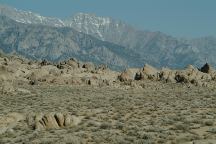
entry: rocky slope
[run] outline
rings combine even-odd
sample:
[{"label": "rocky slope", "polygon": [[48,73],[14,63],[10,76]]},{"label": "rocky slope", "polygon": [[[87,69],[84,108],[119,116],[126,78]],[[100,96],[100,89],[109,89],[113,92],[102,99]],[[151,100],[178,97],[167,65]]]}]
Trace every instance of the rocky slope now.
[{"label": "rocky slope", "polygon": [[[216,64],[214,59],[216,42],[216,38],[212,37],[206,37],[197,39],[187,40],[182,40],[165,34],[160,32],[154,32],[138,30],[127,24],[121,21],[106,17],[99,17],[93,14],[78,13],[71,18],[65,21],[65,25],[71,27],[75,28],[77,30],[96,37],[99,39],[111,42],[125,47],[125,49],[129,49],[140,55],[140,57],[145,58],[143,61],[151,64],[158,67],[165,67],[182,68],[186,65],[193,64],[197,66],[201,66],[205,61],[208,56],[208,62],[214,65]],[[214,53],[206,53],[206,50]]]},{"label": "rocky slope", "polygon": [[[71,28],[63,27],[62,28],[45,26],[45,25],[22,24],[14,21],[4,16],[0,16],[0,32],[1,36],[0,41],[0,45],[2,50],[7,53],[16,53],[32,59],[46,59],[52,61],[58,61],[67,59],[73,57],[83,61],[91,61],[100,64],[104,64],[108,65],[112,68],[117,69],[122,68],[126,66],[137,66],[143,62],[139,58],[139,56],[130,50],[126,50],[121,46],[112,43],[99,40],[91,36],[77,31]],[[132,62],[134,61],[139,62],[139,63]]]},{"label": "rocky slope", "polygon": [[90,85],[98,87],[106,86],[118,88],[138,88],[142,89],[145,84],[151,82],[169,83],[180,83],[184,85],[191,86],[201,86],[215,88],[216,80],[216,70],[209,65],[210,64],[205,64],[202,68],[198,69],[190,65],[186,69],[180,70],[171,69],[167,68],[158,69],[153,67],[149,65],[146,65],[142,68],[138,68],[128,69],[124,71],[120,72],[115,71],[111,70],[104,65],[96,65],[92,63],[88,62],[84,62],[78,61],[73,58],[63,61],[55,63],[49,62],[45,60],[41,61],[34,61],[15,56],[10,56],[0,55],[0,93],[10,93],[16,91],[21,91],[18,89],[14,89],[13,86],[21,83],[25,84],[34,85],[42,84],[57,85]]}]

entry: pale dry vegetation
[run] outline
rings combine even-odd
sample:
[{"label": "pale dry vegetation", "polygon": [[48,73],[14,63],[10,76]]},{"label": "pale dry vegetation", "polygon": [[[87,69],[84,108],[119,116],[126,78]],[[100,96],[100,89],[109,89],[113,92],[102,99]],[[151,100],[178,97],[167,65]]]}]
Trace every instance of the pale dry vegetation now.
[{"label": "pale dry vegetation", "polygon": [[19,83],[18,87],[27,89],[31,93],[25,93],[19,92],[15,94],[2,94],[0,97],[0,106],[1,116],[14,112],[20,113],[27,116],[32,113],[66,112],[77,117],[82,117],[81,123],[74,126],[54,129],[40,130],[36,130],[29,126],[26,119],[21,119],[13,128],[9,129],[4,133],[0,135],[0,143],[72,143],[76,144],[81,143],[107,143],[126,144],[135,143],[139,144],[160,143],[168,143],[172,144],[190,142],[200,140],[211,140],[216,139],[216,124],[215,120],[216,116],[216,90],[211,88],[191,86],[190,88],[182,84],[170,84],[159,82],[154,82],[148,81],[142,89],[138,88],[120,89],[122,88],[84,86],[42,85],[37,85],[33,86]]}]

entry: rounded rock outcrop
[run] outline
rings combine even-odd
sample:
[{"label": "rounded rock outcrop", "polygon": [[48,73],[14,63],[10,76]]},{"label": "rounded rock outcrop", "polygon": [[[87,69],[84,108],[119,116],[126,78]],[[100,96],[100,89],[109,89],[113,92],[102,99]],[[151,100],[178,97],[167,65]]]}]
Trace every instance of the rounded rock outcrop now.
[{"label": "rounded rock outcrop", "polygon": [[39,113],[37,114],[29,115],[27,118],[28,125],[33,129],[36,130],[42,130],[53,129],[57,129],[61,128],[74,126],[78,125],[81,121],[82,118],[71,115],[67,113],[50,113],[42,114],[44,113]]}]

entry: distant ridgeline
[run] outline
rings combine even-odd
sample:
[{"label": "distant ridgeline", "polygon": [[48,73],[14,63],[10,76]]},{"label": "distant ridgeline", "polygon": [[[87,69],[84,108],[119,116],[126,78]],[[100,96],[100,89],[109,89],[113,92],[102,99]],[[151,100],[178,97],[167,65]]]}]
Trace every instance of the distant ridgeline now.
[{"label": "distant ridgeline", "polygon": [[45,59],[51,61],[59,61],[68,59],[73,57],[82,61],[90,61],[99,64],[106,64],[111,68],[116,70],[123,69],[130,67],[140,67],[147,63],[156,67],[161,67],[182,68],[189,64],[192,64],[199,67],[205,62],[206,57],[211,65],[216,66],[216,38],[212,37],[206,37],[192,40],[178,39],[159,32],[140,31],[125,23],[118,20],[114,20],[110,18],[98,17],[94,15],[81,13],[75,15],[75,16],[65,20],[61,20],[57,18],[44,17],[34,13],[20,10],[5,6],[0,6],[0,49],[6,53],[15,53],[31,59]]}]

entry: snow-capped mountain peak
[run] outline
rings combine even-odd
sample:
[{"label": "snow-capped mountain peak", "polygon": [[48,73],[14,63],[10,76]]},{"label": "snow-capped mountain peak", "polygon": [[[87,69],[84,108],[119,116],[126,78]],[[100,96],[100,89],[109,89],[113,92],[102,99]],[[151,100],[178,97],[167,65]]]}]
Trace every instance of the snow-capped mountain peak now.
[{"label": "snow-capped mountain peak", "polygon": [[114,21],[110,18],[106,17],[99,17],[94,14],[78,13],[71,18],[66,20],[65,21],[65,25],[71,27],[72,27],[81,32],[85,32],[83,33],[94,35],[96,37],[100,38],[101,40],[105,40],[104,35],[103,37],[103,32],[105,27],[109,27],[113,22]]},{"label": "snow-capped mountain peak", "polygon": [[78,13],[74,15],[72,19],[72,20],[76,22],[83,21],[87,23],[92,24],[97,26],[102,25],[109,25],[111,22],[112,21],[111,18],[105,17],[99,17],[94,14],[80,13]]},{"label": "snow-capped mountain peak", "polygon": [[63,21],[57,18],[45,17],[33,12],[29,11],[18,10],[18,9],[3,5],[0,5],[0,15],[4,15],[18,22],[28,24],[38,24],[49,25],[59,27],[65,26]]},{"label": "snow-capped mountain peak", "polygon": [[79,13],[75,14],[73,17],[63,20],[62,20],[58,18],[46,17],[42,16],[39,14],[28,11],[19,10],[8,6],[0,5],[0,15],[4,15],[18,22],[28,24],[39,24],[52,26],[57,27],[71,27],[77,30],[77,31],[92,35],[102,40],[106,40],[106,33],[110,31],[111,29],[117,31],[115,30],[119,31],[119,29],[118,29],[123,23],[121,22],[108,17],[104,17],[96,16],[95,14]]}]

